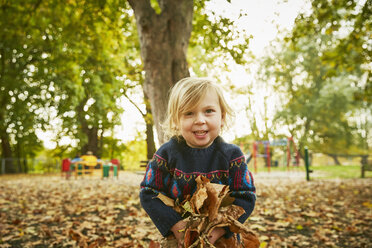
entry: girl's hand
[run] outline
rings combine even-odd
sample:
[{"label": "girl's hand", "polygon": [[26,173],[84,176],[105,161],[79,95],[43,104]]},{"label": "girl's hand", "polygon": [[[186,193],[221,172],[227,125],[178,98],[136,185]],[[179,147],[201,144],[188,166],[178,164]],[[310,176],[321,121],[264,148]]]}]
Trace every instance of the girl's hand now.
[{"label": "girl's hand", "polygon": [[[178,222],[171,228],[171,229],[176,239],[178,244],[178,248],[182,248],[183,246],[183,239],[184,235],[183,228],[184,230],[186,226],[186,222],[182,220]],[[183,231],[180,231],[181,230]]]},{"label": "girl's hand", "polygon": [[216,241],[226,233],[225,229],[221,227],[218,227],[214,229],[213,230],[210,234],[208,238],[209,238],[209,242],[212,244],[215,244]]}]

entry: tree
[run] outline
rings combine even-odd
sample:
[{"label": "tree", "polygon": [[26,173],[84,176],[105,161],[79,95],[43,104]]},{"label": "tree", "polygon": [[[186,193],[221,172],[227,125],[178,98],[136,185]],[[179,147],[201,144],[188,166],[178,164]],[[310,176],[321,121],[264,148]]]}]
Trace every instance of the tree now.
[{"label": "tree", "polygon": [[[129,4],[133,8],[136,19],[137,27],[140,40],[141,52],[145,74],[144,88],[145,94],[149,97],[153,116],[160,144],[164,142],[164,138],[161,123],[166,113],[167,99],[169,88],[180,79],[189,75],[189,66],[187,62],[188,47],[190,53],[199,54],[193,58],[189,59],[194,62],[199,60],[197,59],[202,57],[202,61],[210,62],[219,55],[229,54],[236,62],[241,63],[245,61],[243,57],[246,51],[249,38],[243,38],[241,43],[236,42],[237,38],[236,32],[233,31],[234,27],[233,22],[227,18],[218,17],[211,21],[211,16],[203,12],[206,1],[198,1],[186,0],[173,1],[171,0],[157,1],[139,0],[128,0]],[[199,75],[205,73],[196,66],[194,66]],[[205,67],[212,68],[212,63]]]},{"label": "tree", "polygon": [[[368,151],[368,146],[359,144],[362,137],[366,143],[370,137],[365,136],[368,130],[362,130],[355,125],[354,118],[356,113],[370,114],[370,104],[363,96],[358,102],[356,96],[363,92],[361,96],[369,93],[363,89],[368,88],[370,83],[370,74],[367,68],[372,59],[367,54],[371,47],[368,43],[370,21],[367,17],[371,11],[371,2],[366,0],[363,4],[357,1],[332,1],[314,0],[312,4],[312,11],[310,15],[301,14],[296,19],[294,28],[283,40],[278,42],[276,47],[264,62],[266,81],[273,80],[275,89],[283,95],[284,108],[276,114],[277,127],[286,126],[291,134],[297,138],[301,151],[306,144],[312,150],[332,155],[339,153],[351,153],[357,151]],[[371,120],[366,118],[367,126],[371,127]]]},{"label": "tree", "polygon": [[103,138],[106,132],[110,133],[113,127],[119,123],[119,117],[122,110],[117,101],[121,95],[120,90],[123,83],[117,78],[125,74],[125,65],[123,60],[126,42],[122,34],[122,29],[130,21],[127,13],[122,11],[122,2],[118,1],[100,2],[76,2],[60,3],[50,10],[55,14],[55,18],[50,21],[49,25],[58,32],[53,35],[53,53],[50,53],[50,80],[55,82],[54,92],[58,97],[52,106],[57,109],[58,113],[56,117],[63,119],[61,134],[77,140],[81,149],[81,153],[85,153],[89,150],[98,156],[102,156]]},{"label": "tree", "polygon": [[[51,95],[47,90],[51,86],[50,82],[44,80],[46,73],[45,69],[46,57],[45,51],[51,49],[47,39],[47,22],[43,18],[38,18],[38,14],[43,10],[41,6],[41,1],[31,1],[21,2],[8,1],[1,4],[0,35],[0,103],[2,107],[0,110],[0,125],[1,143],[2,149],[1,153],[3,158],[7,158],[5,166],[5,172],[23,172],[22,166],[18,163],[18,169],[13,165],[12,159],[17,156],[25,158],[34,156],[36,151],[41,147],[41,142],[35,134],[35,129],[46,127],[47,116],[42,111],[44,107],[50,105]],[[30,147],[31,143],[34,147]]]},{"label": "tree", "polygon": [[[40,0],[3,2],[2,6],[1,31],[1,100],[6,107],[0,110],[0,116],[4,122],[0,123],[2,152],[2,156],[32,156],[34,147],[27,150],[29,143],[41,148],[41,142],[36,136],[36,131],[50,129],[57,133],[56,139],[67,136],[76,141],[83,151],[92,150],[98,155],[102,154],[104,136],[112,136],[113,128],[119,121],[120,108],[116,100],[132,85],[143,85],[145,95],[150,101],[145,100],[147,111],[143,112],[148,129],[150,155],[154,152],[151,124],[156,122],[159,139],[163,139],[160,125],[166,106],[168,89],[179,79],[190,74],[186,57],[187,53],[192,54],[190,61],[193,65],[191,70],[198,75],[206,75],[206,68],[227,68],[226,63],[216,63],[216,58],[228,58],[243,64],[248,42],[248,38],[238,43],[233,21],[205,12],[205,1],[184,1],[177,3],[170,1],[132,1],[116,0],[92,2],[88,1],[71,1],[63,2],[52,0],[41,1]],[[143,65],[138,58],[139,49],[136,32],[132,29],[134,17],[127,2],[134,10],[139,32]],[[56,140],[58,145],[54,152],[60,156],[72,150],[71,144],[62,144],[60,140]],[[125,77],[130,79],[130,84],[122,82]],[[115,138],[111,142],[118,142]]]},{"label": "tree", "polygon": [[135,14],[141,49],[141,55],[143,62],[145,74],[144,91],[149,98],[151,103],[154,120],[160,143],[164,142],[163,132],[160,124],[164,118],[167,104],[167,96],[169,88],[180,79],[189,75],[188,67],[186,58],[187,50],[192,29],[193,1],[187,0],[172,1],[172,0],[159,1],[156,11],[150,4],[156,1],[140,0],[127,0],[133,9]]},{"label": "tree", "polygon": [[360,101],[364,101],[372,105],[372,94],[371,75],[369,65],[371,62],[370,52],[372,48],[369,42],[371,33],[371,26],[372,2],[368,0],[359,1],[355,0],[350,1],[346,0],[338,1],[314,0],[311,2],[312,10],[312,14],[308,16],[304,14],[299,15],[295,22],[295,26],[290,37],[293,44],[298,44],[303,39],[315,35],[316,37],[323,36],[328,36],[327,44],[322,43],[322,63],[328,65],[328,71],[327,76],[331,77],[337,75],[337,73],[348,73],[360,77],[362,82],[357,86],[358,90],[355,94],[354,99]]},{"label": "tree", "polygon": [[[68,136],[79,141],[83,151],[90,150],[94,151],[97,155],[101,155],[102,142],[105,132],[110,132],[113,126],[118,124],[119,115],[122,110],[117,104],[117,99],[121,96],[120,89],[123,83],[116,77],[124,75],[125,71],[123,60],[126,42],[122,34],[122,30],[129,21],[130,17],[123,10],[124,1],[90,2],[81,2],[77,1],[61,2],[52,0],[42,1],[17,1],[5,2],[1,4],[0,78],[1,86],[0,90],[1,102],[5,107],[0,110],[0,122],[2,154],[4,158],[33,156],[42,145],[36,134],[37,130],[53,129],[59,133],[58,137]],[[6,172],[16,171],[10,160],[7,160]],[[62,119],[62,126],[56,125],[55,119]],[[56,149],[62,152],[67,149]]]}]

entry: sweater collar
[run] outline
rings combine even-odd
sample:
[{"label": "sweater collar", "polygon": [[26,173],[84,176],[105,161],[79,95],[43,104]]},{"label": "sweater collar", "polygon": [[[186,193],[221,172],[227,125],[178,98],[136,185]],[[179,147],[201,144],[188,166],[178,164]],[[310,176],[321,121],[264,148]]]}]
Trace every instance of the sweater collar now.
[{"label": "sweater collar", "polygon": [[177,137],[175,136],[171,138],[176,142],[178,146],[181,150],[189,152],[192,154],[202,154],[207,153],[215,149],[217,145],[224,141],[223,140],[222,137],[218,136],[213,142],[211,145],[205,148],[193,148],[187,145],[187,144],[184,138],[181,136]]}]

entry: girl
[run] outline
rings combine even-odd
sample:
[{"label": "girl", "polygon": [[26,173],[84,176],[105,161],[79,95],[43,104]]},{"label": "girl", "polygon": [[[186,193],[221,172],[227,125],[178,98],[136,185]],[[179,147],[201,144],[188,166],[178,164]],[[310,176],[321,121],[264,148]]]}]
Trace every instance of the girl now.
[{"label": "girl", "polygon": [[[214,183],[229,185],[231,192],[231,196],[235,198],[234,204],[243,207],[246,212],[238,219],[242,224],[253,211],[256,199],[253,178],[245,163],[244,156],[238,146],[231,144],[225,143],[219,135],[222,127],[226,124],[227,119],[232,116],[232,110],[227,104],[219,87],[212,80],[205,78],[195,78],[189,77],[181,80],[171,89],[167,112],[167,118],[164,123],[165,132],[172,138],[159,148],[148,165],[144,179],[141,184],[140,199],[143,207],[163,236],[174,235],[181,247],[182,234],[181,230],[185,228],[185,223],[180,215],[172,208],[166,205],[156,196],[160,193],[180,202],[189,194],[193,194],[196,189],[195,178],[201,174]],[[227,228],[216,228],[209,237],[209,241],[213,244],[222,236],[229,237],[233,233]]]}]

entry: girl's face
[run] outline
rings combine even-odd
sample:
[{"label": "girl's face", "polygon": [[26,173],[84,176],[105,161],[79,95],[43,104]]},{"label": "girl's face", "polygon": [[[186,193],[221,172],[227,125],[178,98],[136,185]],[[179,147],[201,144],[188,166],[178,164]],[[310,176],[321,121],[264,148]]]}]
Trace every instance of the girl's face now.
[{"label": "girl's face", "polygon": [[181,134],[186,141],[189,146],[195,148],[205,148],[211,145],[215,139],[219,134],[224,121],[224,117],[222,114],[217,93],[213,90],[209,90],[206,94],[203,99],[201,99],[200,103],[193,108],[186,112],[181,114],[180,121],[180,130]]}]

